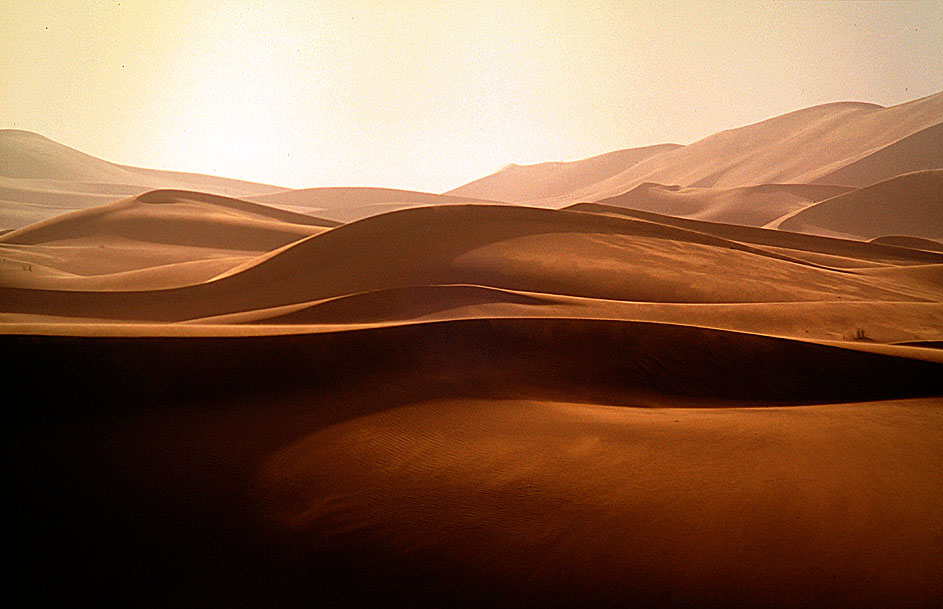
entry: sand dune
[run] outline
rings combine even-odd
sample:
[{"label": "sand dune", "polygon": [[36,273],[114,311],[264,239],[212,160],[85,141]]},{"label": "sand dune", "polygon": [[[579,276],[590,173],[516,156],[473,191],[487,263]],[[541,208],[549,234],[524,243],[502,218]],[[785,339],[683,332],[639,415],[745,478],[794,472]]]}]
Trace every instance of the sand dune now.
[{"label": "sand dune", "polygon": [[[269,326],[313,326],[321,330],[421,321],[445,321],[454,319],[551,317],[581,319],[619,319],[670,323],[810,340],[851,340],[861,330],[867,340],[888,344],[943,338],[943,303],[922,301],[904,302],[842,301],[767,303],[673,303],[620,301],[513,291],[467,285],[437,285],[404,287],[192,320],[186,323],[195,325],[246,324]],[[915,297],[937,295],[941,286],[938,276]]]},{"label": "sand dune", "polygon": [[[471,605],[483,602],[535,606],[591,603],[606,606],[669,599],[669,605],[813,603],[824,598],[839,606],[922,605],[939,593],[934,532],[943,527],[932,500],[941,486],[938,467],[939,400],[888,401],[852,405],[770,408],[777,400],[813,402],[940,392],[940,365],[759,336],[672,325],[580,320],[503,319],[397,326],[357,331],[240,338],[2,337],[5,369],[36,389],[39,400],[63,410],[25,411],[7,424],[24,430],[9,446],[20,458],[11,486],[25,495],[13,513],[29,530],[30,545],[18,545],[17,573],[37,563],[62,576],[74,593],[97,588],[103,572],[170,604],[256,604],[310,597],[365,606],[423,605],[433,596]],[[38,417],[72,422],[65,430],[35,424]],[[52,484],[26,486],[40,467]],[[55,385],[42,384],[44,370],[62,370]],[[362,589],[363,578],[379,581],[379,588]],[[889,575],[905,566],[914,577]],[[743,576],[743,562],[759,565]]]},{"label": "sand dune", "polygon": [[937,263],[941,260],[935,253],[924,248],[913,248],[901,243],[889,243],[880,238],[865,242],[859,240],[792,232],[765,227],[755,227],[733,224],[704,221],[593,203],[579,203],[564,209],[575,211],[629,217],[715,236],[732,241],[763,246],[768,252],[782,252],[792,257],[838,268],[857,268],[883,262],[900,263]]},{"label": "sand dune", "polygon": [[943,231],[940,211],[942,170],[935,169],[943,94],[890,108],[848,103],[824,105],[722,133],[693,144],[623,151],[572,163],[511,167],[445,195],[368,187],[291,190],[116,166],[23,132],[0,133],[2,217],[43,220],[0,235],[0,370],[21,401],[5,409],[12,582],[30,582],[33,603],[195,607],[323,606],[380,607],[931,607],[943,600],[943,450]]},{"label": "sand dune", "polygon": [[[352,223],[294,242],[229,270],[208,283],[172,290],[134,292],[131,284],[121,293],[40,290],[12,287],[0,288],[6,311],[99,318],[178,321],[335,297],[347,294],[414,285],[469,284],[524,291],[629,301],[672,302],[781,302],[831,300],[839,297],[883,301],[912,300],[912,296],[891,284],[844,269],[834,269],[779,252],[769,251],[712,235],[653,222],[577,212],[515,207],[472,205],[408,209]],[[913,252],[920,259],[940,257],[928,252]],[[18,238],[18,231],[6,235],[7,242]],[[781,281],[771,284],[768,277],[778,277]],[[871,245],[877,250],[894,247]]]},{"label": "sand dune", "polygon": [[750,226],[762,226],[784,215],[823,200],[853,190],[849,187],[825,185],[790,184],[767,184],[728,189],[692,188],[645,183],[624,194],[603,199],[595,202],[602,205],[617,206],[675,216]]},{"label": "sand dune", "polygon": [[[573,183],[549,196],[530,203],[596,201],[625,193],[645,183],[654,183],[696,188],[727,188],[776,183],[823,183],[832,175],[839,185],[864,186],[893,175],[900,168],[943,168],[943,156],[934,144],[939,138],[938,126],[943,120],[943,92],[928,97],[887,108],[861,103],[832,103],[797,111],[758,123],[718,133],[692,144],[651,156],[612,176],[589,184]],[[521,175],[521,183],[510,183],[501,190],[489,190],[489,197],[500,200],[513,200],[515,191],[533,179],[532,175]],[[860,171],[849,166],[861,162]],[[837,173],[845,167],[850,167],[846,173]],[[460,188],[450,192],[466,192]]]},{"label": "sand dune", "polygon": [[676,144],[664,144],[616,151],[577,161],[545,163],[533,165],[509,165],[498,172],[452,190],[448,194],[519,203],[565,201],[570,193],[589,186],[626,170],[643,160],[679,148]]},{"label": "sand dune", "polygon": [[193,320],[192,323],[207,324],[236,323],[241,324],[282,324],[295,325],[360,324],[406,322],[445,315],[448,320],[460,317],[462,309],[470,309],[472,317],[486,316],[499,310],[504,314],[495,316],[514,316],[515,307],[520,307],[523,314],[533,313],[533,307],[548,307],[566,302],[562,297],[508,290],[475,285],[439,285],[409,286],[371,291],[314,301]]},{"label": "sand dune", "polygon": [[839,184],[863,187],[888,179],[901,174],[925,170],[940,169],[943,163],[943,126],[942,122],[915,133],[876,151],[858,160],[817,179],[816,183],[827,184]]},{"label": "sand dune", "polygon": [[120,184],[90,183],[49,180],[18,179],[0,176],[0,226],[15,229],[64,213],[96,206],[143,192],[149,189],[138,186]]},{"label": "sand dune", "polygon": [[334,227],[335,222],[267,207],[246,201],[197,192],[161,190],[153,191],[114,203],[62,215],[0,236],[0,279],[3,285],[47,289],[150,289],[196,283],[209,279],[260,254]]},{"label": "sand dune", "polygon": [[346,208],[388,203],[401,203],[406,202],[429,205],[433,204],[473,202],[481,199],[457,196],[441,195],[422,192],[383,188],[361,187],[331,187],[290,190],[275,193],[252,196],[250,200],[269,205],[287,205],[317,209],[342,210]]},{"label": "sand dune", "polygon": [[[251,219],[260,223],[260,229],[287,231],[297,230],[296,239],[313,233],[295,226],[309,226],[323,229],[339,225],[332,221],[272,208],[237,199],[190,191],[156,190],[118,202],[62,216],[11,232],[2,238],[4,243],[31,244],[60,242],[95,235],[111,235],[184,245],[200,245],[239,248],[236,244],[244,245],[250,231],[223,235],[231,223],[237,225]],[[277,239],[270,243],[244,248],[268,251],[286,243]],[[194,226],[191,230],[183,230],[191,219]],[[272,226],[266,227],[262,222],[269,222]],[[206,233],[215,229],[217,233]]]},{"label": "sand dune", "polygon": [[158,188],[193,190],[236,197],[281,191],[280,187],[206,175],[139,168],[114,164],[70,148],[37,134],[20,130],[0,129],[0,228],[18,228],[70,211],[87,208]]},{"label": "sand dune", "polygon": [[[196,190],[249,199],[271,206],[346,222],[411,206],[434,204],[501,201],[548,207],[623,196],[633,201],[632,206],[662,213],[674,213],[711,220],[755,224],[769,222],[821,196],[810,185],[860,187],[910,171],[943,168],[940,139],[943,116],[943,93],[888,108],[858,103],[833,103],[794,112],[752,125],[719,133],[687,146],[668,144],[623,150],[573,162],[508,167],[497,172],[442,195],[387,189],[355,188],[321,188],[293,190],[209,176],[127,167],[103,161],[29,132],[0,130],[0,228],[17,228],[58,215],[157,188]],[[648,184],[680,185],[679,191],[652,189]]]},{"label": "sand dune", "polygon": [[890,235],[904,235],[940,241],[943,237],[943,170],[933,170],[902,175],[847,194],[837,196],[781,218],[770,225],[783,229],[809,233],[867,239]]},{"label": "sand dune", "polygon": [[279,187],[232,179],[191,173],[155,170],[125,166],[111,163],[73,149],[31,132],[9,129],[0,130],[0,175],[9,178],[35,180],[51,180],[73,182],[114,184],[147,186],[153,188],[183,187],[221,194],[260,194],[284,190]]},{"label": "sand dune", "polygon": [[873,238],[869,241],[872,243],[883,244],[914,249],[920,249],[930,251],[943,251],[943,243],[928,239],[917,237],[898,235],[890,235]]},{"label": "sand dune", "polygon": [[495,203],[491,201],[467,197],[435,194],[422,192],[370,187],[332,187],[293,190],[249,197],[249,200],[271,206],[308,213],[316,213],[320,216],[342,222],[349,222],[380,214],[405,208],[429,205],[445,205],[475,203]]},{"label": "sand dune", "polygon": [[206,175],[128,167],[108,162],[67,147],[34,133],[15,130],[0,130],[0,228],[16,229],[72,211],[89,208],[156,189],[175,189],[202,192],[251,200],[271,207],[307,214],[319,215],[337,221],[346,222],[406,207],[435,204],[467,203],[482,201],[481,197],[462,197],[384,188],[339,187],[290,190],[278,187]]}]

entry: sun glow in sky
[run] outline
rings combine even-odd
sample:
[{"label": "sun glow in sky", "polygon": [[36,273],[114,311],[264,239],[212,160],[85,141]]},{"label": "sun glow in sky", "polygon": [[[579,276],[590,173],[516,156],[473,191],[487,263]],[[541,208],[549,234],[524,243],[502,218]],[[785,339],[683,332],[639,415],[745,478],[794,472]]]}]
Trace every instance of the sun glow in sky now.
[{"label": "sun glow in sky", "polygon": [[685,2],[423,2],[388,0],[361,2],[136,1],[102,2],[0,0],[0,127],[34,131],[95,156],[124,164],[213,174],[290,186],[371,185],[441,192],[495,171],[506,164],[578,159],[616,149],[668,142],[689,143],[712,133],[819,103],[852,100],[891,105],[943,90],[943,3]]}]

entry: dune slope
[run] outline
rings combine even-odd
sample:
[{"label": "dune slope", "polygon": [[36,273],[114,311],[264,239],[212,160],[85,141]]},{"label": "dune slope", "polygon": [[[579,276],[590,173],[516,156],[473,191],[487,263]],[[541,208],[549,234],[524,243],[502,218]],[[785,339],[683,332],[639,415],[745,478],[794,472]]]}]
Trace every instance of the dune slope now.
[{"label": "dune slope", "polygon": [[335,222],[267,207],[246,201],[191,191],[158,190],[93,208],[61,215],[0,236],[0,275],[3,285],[52,289],[119,289],[152,288],[201,282],[263,253],[331,228]]},{"label": "dune slope", "polygon": [[191,190],[236,197],[282,191],[280,187],[214,176],[131,167],[108,162],[63,145],[35,133],[10,129],[0,130],[0,228],[15,229],[71,211],[87,208],[159,188]]},{"label": "dune slope", "polygon": [[342,222],[349,222],[395,210],[418,206],[462,204],[479,202],[490,203],[494,202],[475,198],[393,189],[365,187],[331,187],[321,188],[300,189],[249,197],[250,200],[269,206],[273,206],[305,213],[316,213],[320,216]]},{"label": "dune slope", "polygon": [[[939,126],[943,121],[943,92],[887,108],[870,104],[846,102],[826,104],[793,112],[754,124],[717,133],[694,143],[642,159],[616,174],[541,198],[534,197],[527,202],[535,204],[597,201],[625,193],[645,183],[653,183],[695,188],[734,188],[761,184],[814,183],[861,187],[908,170],[943,168],[943,156],[939,151]],[[519,189],[525,187],[540,193],[538,185],[525,186],[540,176],[524,174],[519,182],[510,180],[510,174],[500,172],[484,182],[495,186],[487,195],[496,200],[513,200]],[[468,193],[463,187],[450,192]]]},{"label": "dune slope", "polygon": [[568,194],[603,180],[623,171],[646,159],[681,147],[673,143],[616,151],[577,161],[544,163],[533,165],[509,165],[498,172],[452,190],[445,194],[466,196],[510,202],[546,202],[556,200],[566,200]]},{"label": "dune slope", "polygon": [[[20,558],[12,571],[18,581],[41,571],[56,576],[73,598],[95,595],[106,605],[139,600],[180,606],[286,604],[305,599],[367,607],[503,604],[519,606],[617,606],[656,602],[671,607],[817,604],[840,606],[927,605],[940,594],[937,539],[943,523],[933,505],[939,489],[939,398],[903,400],[903,395],[940,394],[941,363],[691,326],[570,319],[476,319],[337,332],[254,336],[139,336],[2,336],[3,369],[34,389],[45,410],[18,409],[8,421],[17,532],[8,542]],[[773,407],[797,402],[839,402],[833,405]],[[48,370],[61,370],[58,383],[42,383]],[[896,398],[878,403],[840,403],[863,398]],[[42,589],[36,598],[58,600],[55,589]]]},{"label": "dune slope", "polygon": [[847,187],[824,185],[786,184],[767,184],[728,189],[686,188],[645,183],[624,194],[596,201],[599,205],[619,206],[668,215],[750,226],[762,226],[784,215],[823,200],[853,190]]},{"label": "dune slope", "polygon": [[0,130],[0,176],[18,179],[64,181],[69,182],[138,185],[152,188],[185,187],[223,194],[260,194],[282,190],[278,187],[239,180],[195,174],[130,167],[107,162],[63,145],[35,133],[11,129]]},{"label": "dune slope", "polygon": [[943,237],[943,170],[932,170],[901,175],[853,192],[831,198],[777,220],[771,224],[781,229],[818,234],[844,236],[862,239],[871,239],[882,236],[895,235],[917,237],[940,241]]},{"label": "dune slope", "polygon": [[837,184],[864,187],[902,174],[925,170],[940,169],[943,165],[943,121],[908,136],[819,178],[815,182],[823,184]]},{"label": "dune slope", "polygon": [[[167,290],[136,290],[129,284],[123,292],[61,291],[12,287],[0,288],[6,311],[60,316],[177,321],[311,301],[360,292],[417,285],[468,284],[523,291],[627,301],[719,303],[726,302],[796,302],[848,298],[880,301],[925,300],[879,278],[803,260],[786,252],[771,251],[726,238],[649,221],[577,212],[515,207],[473,205],[408,209],[344,225],[290,244],[250,260],[205,283]],[[939,258],[928,252],[914,252],[918,259]],[[887,246],[873,245],[874,250],[900,252]],[[17,240],[17,232],[5,236]]]}]

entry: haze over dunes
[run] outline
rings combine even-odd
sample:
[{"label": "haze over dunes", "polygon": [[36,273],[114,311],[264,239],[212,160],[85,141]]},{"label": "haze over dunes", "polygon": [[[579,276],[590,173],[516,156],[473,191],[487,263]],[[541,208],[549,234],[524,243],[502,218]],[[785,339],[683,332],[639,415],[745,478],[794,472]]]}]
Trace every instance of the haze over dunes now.
[{"label": "haze over dunes", "polygon": [[223,195],[238,196],[276,192],[282,188],[238,180],[195,174],[128,167],[104,161],[57,143],[38,134],[17,130],[3,129],[0,133],[0,228],[16,228],[71,210],[86,208],[129,195],[141,193],[156,188],[176,188],[196,190]]},{"label": "haze over dunes", "polygon": [[119,166],[22,130],[0,130],[0,361],[12,402],[6,413],[13,588],[39,604],[88,601],[108,606],[886,607],[932,607],[943,602],[943,265],[943,92],[888,107],[854,101],[818,105],[724,131],[690,143],[628,148],[575,161],[510,166],[442,194],[362,185],[290,189],[221,177]]},{"label": "haze over dunes", "polygon": [[646,159],[682,147],[674,144],[665,144],[634,149],[620,150],[579,161],[543,163],[529,166],[509,165],[496,174],[485,177],[450,191],[448,194],[474,196],[519,203],[534,202],[549,199],[563,199],[567,196],[620,173]]},{"label": "haze over dunes", "polygon": [[[640,149],[636,156],[627,155],[622,170],[590,184],[566,182],[527,200],[563,199],[570,202],[593,201],[622,194],[644,183],[700,188],[729,188],[765,184],[794,183],[862,187],[907,171],[940,168],[943,145],[943,92],[925,98],[887,108],[865,103],[832,103],[801,110],[754,124],[718,133],[687,146],[670,148],[657,154],[644,154],[654,149]],[[519,192],[532,176],[512,166],[496,174],[452,191],[461,194],[487,192],[490,199],[520,201]]]}]

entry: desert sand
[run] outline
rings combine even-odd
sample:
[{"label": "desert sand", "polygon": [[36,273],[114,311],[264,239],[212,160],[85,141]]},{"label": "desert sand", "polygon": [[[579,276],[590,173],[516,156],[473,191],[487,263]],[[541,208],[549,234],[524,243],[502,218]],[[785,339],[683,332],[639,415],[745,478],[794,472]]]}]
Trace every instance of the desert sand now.
[{"label": "desert sand", "polygon": [[[943,239],[943,216],[940,212],[940,203],[943,192],[943,170],[929,170],[904,174],[797,210],[774,221],[771,226],[804,233],[874,239],[890,234],[924,238],[938,241]],[[906,210],[900,209],[900,201],[908,201]]]},{"label": "desert sand", "polygon": [[892,107],[846,102],[806,109],[694,142],[623,151],[576,162],[510,167],[443,195],[377,188],[284,189],[219,178],[143,170],[104,162],[25,132],[1,132],[0,295],[0,340],[8,399],[6,433],[12,586],[41,604],[92,600],[103,605],[248,606],[933,607],[943,602],[943,328],[943,151],[939,144],[943,94]]},{"label": "desert sand", "polygon": [[[646,182],[695,188],[729,188],[765,184],[822,184],[860,188],[904,173],[939,168],[943,136],[943,92],[925,98],[887,108],[871,104],[842,102],[807,108],[755,124],[718,133],[690,145],[668,149],[641,159],[630,156],[620,172],[590,184],[573,182],[525,202],[539,203],[549,199],[573,203],[598,200],[621,195]],[[531,179],[531,174],[512,167],[447,193],[473,197],[487,191],[487,199],[518,202],[517,194],[522,186],[513,179],[517,174],[523,182]],[[484,185],[493,186],[483,192]]]}]

